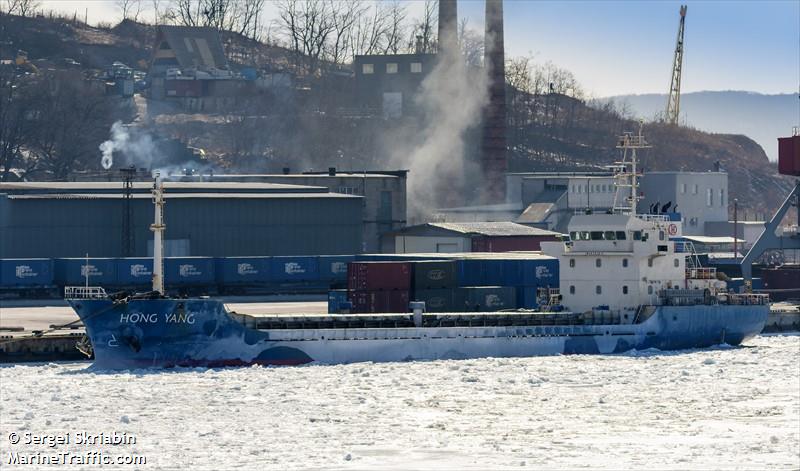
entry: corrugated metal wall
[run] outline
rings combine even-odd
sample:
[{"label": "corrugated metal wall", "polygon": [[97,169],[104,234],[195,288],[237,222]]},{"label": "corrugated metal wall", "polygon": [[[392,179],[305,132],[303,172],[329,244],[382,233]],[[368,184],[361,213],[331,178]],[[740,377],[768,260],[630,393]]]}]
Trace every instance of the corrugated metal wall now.
[{"label": "corrugated metal wall", "polygon": [[[362,203],[360,198],[350,197],[222,198],[168,198],[165,212],[167,227],[166,240],[190,239],[190,255],[207,256],[294,255],[345,254],[360,253],[362,244]],[[93,257],[121,257],[122,236],[121,232],[123,203],[121,199],[9,199],[0,194],[0,258],[27,257],[82,257],[88,252]],[[153,238],[149,230],[153,209],[150,198],[133,200],[134,256],[148,256],[147,242]]]}]

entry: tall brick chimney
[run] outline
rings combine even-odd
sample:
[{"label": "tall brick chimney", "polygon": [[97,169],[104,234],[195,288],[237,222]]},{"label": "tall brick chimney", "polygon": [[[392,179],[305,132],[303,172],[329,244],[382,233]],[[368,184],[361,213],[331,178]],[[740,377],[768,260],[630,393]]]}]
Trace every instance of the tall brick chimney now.
[{"label": "tall brick chimney", "polygon": [[457,0],[439,0],[438,29],[438,49],[440,54],[446,51],[452,51],[456,52],[458,47],[458,40],[457,29],[458,25]]},{"label": "tall brick chimney", "polygon": [[487,70],[489,89],[488,103],[484,112],[481,167],[486,181],[486,189],[485,194],[486,202],[493,203],[503,202],[505,198],[505,175],[507,168],[506,96],[505,85],[503,6],[503,0],[486,0],[485,13],[485,50],[484,63]]}]

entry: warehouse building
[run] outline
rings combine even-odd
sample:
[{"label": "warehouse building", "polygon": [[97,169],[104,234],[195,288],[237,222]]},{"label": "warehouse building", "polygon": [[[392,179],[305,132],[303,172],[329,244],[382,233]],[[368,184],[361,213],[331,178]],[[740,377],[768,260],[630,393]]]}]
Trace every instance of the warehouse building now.
[{"label": "warehouse building", "polygon": [[190,180],[220,182],[269,183],[312,186],[325,188],[332,193],[348,195],[356,195],[361,197],[363,221],[362,245],[359,250],[367,253],[380,251],[381,236],[385,233],[405,227],[407,220],[407,170],[389,171],[339,171],[335,168],[330,168],[327,172],[291,174],[287,168],[285,174],[215,175],[211,176],[177,177],[182,180]]},{"label": "warehouse building", "polygon": [[[245,256],[351,254],[361,252],[363,197],[329,192],[325,187],[256,183],[166,182],[166,202],[165,256]],[[0,258],[61,257],[152,256],[152,234],[149,229],[154,215],[150,192],[151,183],[136,182],[127,199],[120,182],[46,182],[42,183],[0,183]]]},{"label": "warehouse building", "polygon": [[431,223],[408,227],[385,235],[383,249],[385,253],[437,253],[482,252],[534,251],[541,250],[540,243],[544,241],[557,241],[562,234],[510,222],[472,223]]}]

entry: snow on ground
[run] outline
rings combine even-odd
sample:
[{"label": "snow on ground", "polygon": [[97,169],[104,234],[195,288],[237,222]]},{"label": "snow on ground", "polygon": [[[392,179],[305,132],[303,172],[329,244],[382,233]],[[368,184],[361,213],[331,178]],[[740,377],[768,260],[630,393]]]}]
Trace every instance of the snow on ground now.
[{"label": "snow on ground", "polygon": [[[644,352],[613,356],[571,356],[281,368],[197,369],[114,373],[92,372],[85,363],[0,367],[0,453],[5,469],[32,469],[36,467],[7,465],[10,452],[54,451],[46,446],[10,445],[8,434],[123,433],[137,437],[136,445],[94,448],[111,454],[130,453],[148,458],[142,469],[441,469],[445,468],[610,469],[800,469],[800,336],[762,336],[748,342],[748,346],[676,353]],[[56,450],[87,451],[74,443]]]}]

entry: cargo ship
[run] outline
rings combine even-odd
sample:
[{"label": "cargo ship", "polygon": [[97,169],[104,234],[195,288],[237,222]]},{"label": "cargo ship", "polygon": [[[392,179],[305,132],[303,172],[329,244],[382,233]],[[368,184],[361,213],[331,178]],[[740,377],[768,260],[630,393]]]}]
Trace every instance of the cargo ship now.
[{"label": "cargo ship", "polygon": [[699,267],[688,243],[679,240],[682,224],[678,214],[637,214],[637,149],[648,147],[640,131],[637,135],[627,133],[619,139],[622,159],[613,166],[617,180],[614,208],[606,214],[584,212],[571,218],[568,236],[557,242],[542,242],[543,257],[550,257],[560,265],[557,286],[536,287],[536,309],[502,309],[502,289],[471,290],[458,312],[427,312],[426,303],[399,293],[384,292],[385,301],[376,301],[376,291],[364,291],[359,288],[380,286],[381,279],[369,276],[369,262],[348,264],[351,305],[378,307],[399,312],[358,312],[292,316],[246,315],[229,312],[221,301],[209,297],[179,298],[164,296],[162,244],[164,193],[158,176],[152,192],[155,209],[152,292],[107,294],[103,287],[81,286],[65,287],[65,296],[83,322],[89,339],[83,349],[92,350],[96,367],[103,369],[127,369],[165,367],[322,364],[529,356],[563,354],[607,354],[646,349],[673,350],[708,347],[719,344],[737,345],[762,331],[769,312],[767,295],[730,293],[712,268]]}]

